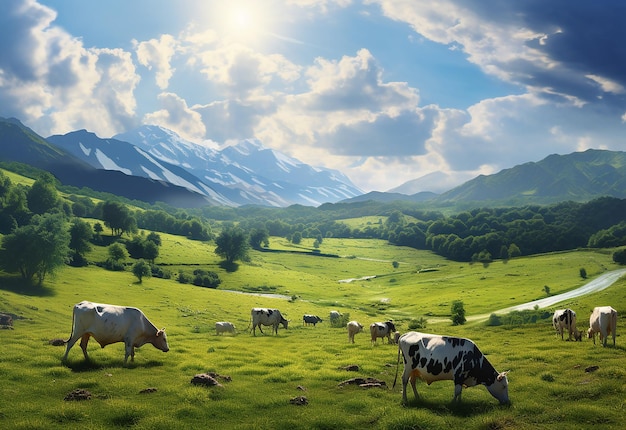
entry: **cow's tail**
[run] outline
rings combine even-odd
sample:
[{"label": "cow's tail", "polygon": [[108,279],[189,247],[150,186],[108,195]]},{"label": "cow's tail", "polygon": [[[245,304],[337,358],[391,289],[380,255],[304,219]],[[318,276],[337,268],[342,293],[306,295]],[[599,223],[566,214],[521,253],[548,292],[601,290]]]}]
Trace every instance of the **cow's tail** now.
[{"label": "cow's tail", "polygon": [[400,344],[398,341],[398,351],[397,362],[396,371],[393,384],[392,387],[392,389],[394,389],[397,381],[398,372],[399,368],[400,357],[401,351]]},{"label": "cow's tail", "polygon": [[67,340],[63,340],[63,345],[67,344],[72,338],[74,334],[75,322],[75,307],[73,307],[72,312],[72,327],[70,335],[68,339]]}]

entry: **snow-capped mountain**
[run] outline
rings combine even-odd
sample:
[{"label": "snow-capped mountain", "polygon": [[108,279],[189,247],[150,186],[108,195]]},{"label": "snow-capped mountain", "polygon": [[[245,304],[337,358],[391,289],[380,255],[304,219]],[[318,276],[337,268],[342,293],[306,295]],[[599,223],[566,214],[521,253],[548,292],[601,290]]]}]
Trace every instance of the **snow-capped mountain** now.
[{"label": "snow-capped mountain", "polygon": [[257,139],[246,139],[219,151],[206,146],[185,140],[172,131],[158,126],[143,126],[125,133],[116,135],[114,139],[129,142],[157,159],[184,169],[237,205],[258,204],[281,207],[296,204],[310,205],[316,206],[326,202],[334,202],[363,194],[347,177],[340,172],[333,170],[313,167],[279,152],[265,147]]},{"label": "snow-capped mountain", "polygon": [[363,194],[342,172],[312,167],[277,151],[266,148],[256,139],[243,140],[220,151],[183,139],[171,130],[156,126],[143,126],[134,130],[105,139],[85,130],[81,130],[62,135],[49,136],[46,140],[98,169],[119,171],[127,175],[143,177],[183,187],[207,197],[214,203],[230,206],[253,204],[281,207],[297,204],[316,206],[328,202],[335,202]]}]

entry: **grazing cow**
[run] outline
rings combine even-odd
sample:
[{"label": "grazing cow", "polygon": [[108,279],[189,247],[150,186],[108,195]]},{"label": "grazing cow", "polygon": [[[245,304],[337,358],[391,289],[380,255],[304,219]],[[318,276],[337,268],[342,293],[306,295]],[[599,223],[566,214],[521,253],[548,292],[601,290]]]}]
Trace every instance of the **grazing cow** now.
[{"label": "grazing cow", "polygon": [[303,325],[305,325],[313,324],[315,327],[318,322],[323,322],[323,321],[319,316],[313,315],[309,315],[305,314],[304,316],[303,314]]},{"label": "grazing cow", "polygon": [[588,333],[588,338],[592,338],[595,345],[595,334],[600,332],[600,340],[605,348],[608,335],[612,333],[613,343],[614,347],[615,345],[617,318],[617,311],[610,306],[605,306],[601,307],[595,307],[590,317]]},{"label": "grazing cow", "polygon": [[216,334],[219,335],[225,333],[229,333],[234,334],[235,332],[235,327],[232,323],[223,321],[224,322],[216,322],[215,324]]},{"label": "grazing cow", "polygon": [[341,317],[341,313],[340,313],[337,311],[331,311],[329,316],[330,318],[331,323],[335,322],[336,321]]},{"label": "grazing cow", "polygon": [[348,338],[349,342],[354,343],[354,337],[356,333],[362,332],[363,328],[363,325],[362,325],[356,321],[351,321],[347,323]]},{"label": "grazing cow", "polygon": [[258,326],[259,330],[263,333],[261,325],[269,326],[273,326],[272,332],[278,335],[278,327],[280,323],[287,330],[289,321],[284,318],[278,309],[256,308],[251,309],[252,329],[255,336],[256,336],[256,327]]},{"label": "grazing cow", "polygon": [[388,321],[384,322],[380,322],[372,323],[370,326],[371,342],[376,343],[378,337],[383,338],[383,344],[385,336],[388,340],[388,343],[392,343],[391,337],[392,333],[396,332],[396,328],[392,321]]},{"label": "grazing cow", "polygon": [[125,354],[124,363],[126,363],[129,355],[134,362],[134,348],[150,343],[155,347],[165,352],[169,351],[165,329],[158,330],[138,308],[94,303],[87,301],[82,301],[73,307],[73,326],[70,338],[66,341],[67,345],[63,361],[67,360],[69,351],[79,338],[81,340],[80,345],[86,360],[88,360],[87,345],[91,335],[103,348],[107,345],[119,342],[125,342]]},{"label": "grazing cow", "polygon": [[404,364],[404,371],[402,375],[403,391],[403,403],[407,404],[407,384],[410,380],[415,397],[419,397],[416,388],[416,377],[424,380],[429,386],[433,381],[445,380],[453,380],[455,385],[453,401],[461,401],[462,386],[470,387],[479,384],[485,385],[487,389],[501,404],[509,402],[507,372],[498,373],[474,343],[468,339],[427,334],[416,332],[408,332],[401,336],[399,341],[398,364],[402,353]]},{"label": "grazing cow", "polygon": [[572,340],[572,333],[574,336],[575,340],[580,341],[583,335],[577,330],[576,325],[576,314],[573,310],[569,309],[560,309],[556,310],[553,316],[553,327],[555,328],[557,335],[561,335],[562,341],[564,338],[564,332],[566,329],[569,335],[567,340]]}]

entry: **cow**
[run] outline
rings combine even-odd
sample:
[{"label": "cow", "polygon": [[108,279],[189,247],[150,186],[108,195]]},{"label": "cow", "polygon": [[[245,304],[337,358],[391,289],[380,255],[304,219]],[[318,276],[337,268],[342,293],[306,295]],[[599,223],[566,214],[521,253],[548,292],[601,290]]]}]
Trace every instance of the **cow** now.
[{"label": "cow", "polygon": [[269,326],[273,326],[272,332],[278,335],[278,327],[280,323],[287,330],[289,321],[284,318],[278,309],[256,308],[252,308],[251,312],[252,326],[252,330],[255,337],[257,325],[262,334],[263,333],[261,325]]},{"label": "cow", "polygon": [[564,340],[564,331],[567,330],[568,334],[568,340],[572,341],[572,334],[575,340],[580,341],[583,335],[577,330],[576,325],[576,314],[573,310],[569,309],[560,309],[556,310],[553,316],[553,326],[556,331],[556,334],[561,336],[561,339]]},{"label": "cow", "polygon": [[336,321],[341,317],[341,313],[337,311],[330,311],[329,317],[331,322],[331,324]]},{"label": "cow", "polygon": [[168,352],[169,350],[165,329],[158,330],[155,325],[151,323],[141,310],[134,307],[120,306],[82,301],[74,306],[72,331],[69,339],[65,341],[67,345],[63,361],[66,361],[70,350],[77,341],[81,339],[80,345],[86,361],[88,360],[87,345],[91,335],[103,348],[107,345],[123,341],[125,345],[125,356],[124,361],[126,365],[129,355],[134,362],[134,348],[149,343],[163,352]]},{"label": "cow", "polygon": [[225,333],[229,333],[234,334],[235,332],[235,326],[230,322],[223,321],[221,322],[216,322],[215,324],[216,334],[219,335]]},{"label": "cow", "polygon": [[323,321],[320,317],[315,315],[310,315],[307,314],[303,315],[303,325],[305,325],[313,324],[315,327],[318,322],[323,322]]},{"label": "cow", "polygon": [[402,354],[404,362],[404,370],[402,375],[403,391],[402,403],[407,404],[407,383],[410,381],[416,400],[419,396],[416,389],[416,379],[420,378],[429,385],[433,382],[441,380],[453,380],[455,385],[453,402],[461,402],[462,386],[470,387],[479,384],[485,385],[487,389],[501,404],[509,403],[507,372],[498,373],[474,343],[468,339],[415,332],[408,332],[400,337],[398,349],[398,365]]},{"label": "cow", "polygon": [[615,345],[617,318],[617,311],[610,306],[604,306],[600,307],[595,307],[590,317],[588,333],[588,338],[592,338],[595,345],[595,337],[596,333],[600,333],[600,340],[605,348],[608,335],[612,333],[613,343],[614,347]]},{"label": "cow", "polygon": [[354,337],[356,333],[362,332],[364,326],[356,321],[351,321],[347,323],[348,341],[352,343],[354,343]]},{"label": "cow", "polygon": [[370,326],[371,342],[376,343],[378,337],[383,338],[383,344],[385,336],[388,340],[388,343],[392,343],[391,336],[396,330],[395,326],[392,321],[388,320],[390,321],[372,323]]}]

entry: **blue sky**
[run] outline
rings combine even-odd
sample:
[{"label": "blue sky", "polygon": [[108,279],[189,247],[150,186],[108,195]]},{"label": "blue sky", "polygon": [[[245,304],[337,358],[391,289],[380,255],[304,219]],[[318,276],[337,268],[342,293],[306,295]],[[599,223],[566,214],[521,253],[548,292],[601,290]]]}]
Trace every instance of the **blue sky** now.
[{"label": "blue sky", "polygon": [[339,169],[364,191],[386,191],[419,177],[419,190],[441,191],[479,174],[489,174],[555,153],[563,154],[590,149],[626,150],[626,33],[621,22],[626,13],[626,3],[614,0],[596,2],[582,1],[418,0],[221,0],[107,0],[3,0],[0,5],[0,116],[17,118],[43,136],[85,129],[107,138],[144,124],[156,124],[172,129],[188,140],[218,148],[244,138],[258,138],[266,147],[276,149],[309,164]]}]

